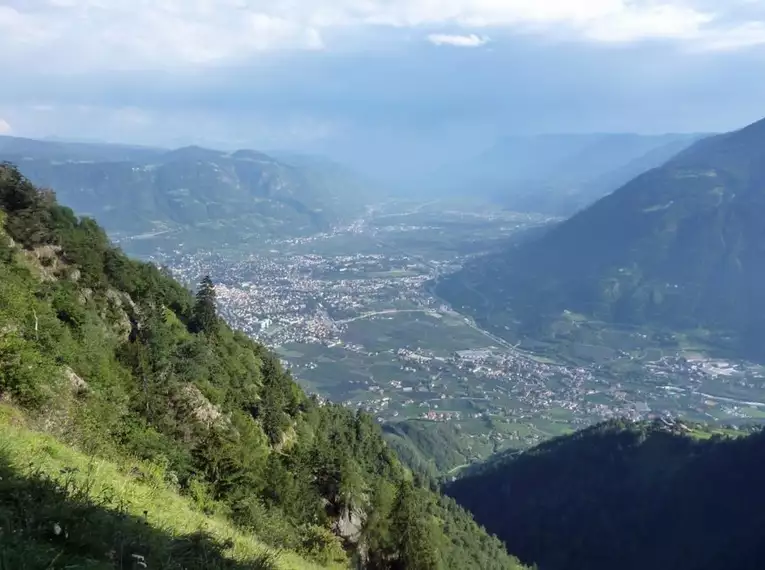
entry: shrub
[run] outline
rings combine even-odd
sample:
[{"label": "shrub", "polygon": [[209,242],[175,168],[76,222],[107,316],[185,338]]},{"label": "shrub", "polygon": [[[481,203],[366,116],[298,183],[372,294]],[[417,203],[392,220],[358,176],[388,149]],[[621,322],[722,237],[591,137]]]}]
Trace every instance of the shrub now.
[{"label": "shrub", "polygon": [[54,396],[57,388],[60,384],[60,372],[55,365],[37,351],[32,343],[22,338],[15,331],[0,336],[0,393],[9,393],[23,405],[34,408],[38,408],[51,400]]},{"label": "shrub", "polygon": [[329,565],[333,564],[344,565],[348,564],[348,557],[342,546],[340,539],[336,536],[327,528],[314,525],[309,525],[301,528],[302,538],[300,549],[304,554],[312,558],[322,565]]}]

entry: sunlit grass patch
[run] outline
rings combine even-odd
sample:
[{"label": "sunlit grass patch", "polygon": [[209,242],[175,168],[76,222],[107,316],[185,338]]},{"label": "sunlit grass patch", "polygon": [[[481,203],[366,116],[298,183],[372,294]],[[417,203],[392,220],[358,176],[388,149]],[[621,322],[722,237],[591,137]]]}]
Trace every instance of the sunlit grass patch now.
[{"label": "sunlit grass patch", "polygon": [[128,569],[149,568],[200,570],[204,569],[261,570],[280,569],[291,570],[320,568],[290,552],[275,553],[255,538],[238,530],[222,517],[208,516],[196,509],[192,501],[178,494],[166,483],[164,469],[150,463],[127,459],[119,464],[88,456],[44,434],[26,428],[21,416],[8,406],[0,405],[0,570],[32,570],[47,568],[90,569],[115,567]]}]

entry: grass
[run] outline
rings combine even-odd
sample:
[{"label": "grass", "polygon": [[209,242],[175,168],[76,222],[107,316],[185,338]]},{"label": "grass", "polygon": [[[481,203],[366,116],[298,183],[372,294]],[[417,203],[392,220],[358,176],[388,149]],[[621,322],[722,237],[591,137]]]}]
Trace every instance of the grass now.
[{"label": "grass", "polygon": [[760,420],[765,419],[765,410],[757,407],[752,406],[750,407],[746,407],[739,410],[748,417],[755,419],[759,419]]},{"label": "grass", "polygon": [[716,435],[731,438],[737,438],[746,436],[748,433],[722,427],[712,427],[706,426],[702,428],[691,428],[687,435],[695,439],[704,440],[709,439]]},{"label": "grass", "polygon": [[46,434],[29,429],[19,411],[0,403],[0,570],[29,570],[60,569],[75,570],[116,568],[130,570],[141,568],[175,570],[308,570],[322,568],[290,552],[275,553],[254,537],[235,528],[222,517],[203,514],[191,501],[175,492],[165,481],[165,472],[155,465],[126,459],[119,464],[88,456]]}]

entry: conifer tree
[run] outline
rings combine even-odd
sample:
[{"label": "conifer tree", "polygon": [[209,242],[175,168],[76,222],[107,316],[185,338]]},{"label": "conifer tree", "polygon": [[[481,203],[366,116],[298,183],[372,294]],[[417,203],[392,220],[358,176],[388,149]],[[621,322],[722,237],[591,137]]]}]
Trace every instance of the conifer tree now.
[{"label": "conifer tree", "polygon": [[196,295],[196,303],[194,309],[194,319],[197,331],[213,336],[217,333],[218,321],[215,302],[216,296],[215,288],[211,278],[208,274],[202,280]]},{"label": "conifer tree", "polygon": [[427,519],[427,514],[417,491],[411,482],[405,480],[400,483],[391,514],[391,536],[395,543],[395,551],[396,559],[392,566],[393,570],[438,570],[440,567],[435,546],[435,538]]}]

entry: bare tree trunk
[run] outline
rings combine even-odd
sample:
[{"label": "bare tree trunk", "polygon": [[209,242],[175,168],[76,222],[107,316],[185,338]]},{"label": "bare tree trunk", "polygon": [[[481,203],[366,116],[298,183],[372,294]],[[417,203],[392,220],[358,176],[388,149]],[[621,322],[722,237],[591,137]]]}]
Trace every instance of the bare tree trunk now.
[{"label": "bare tree trunk", "polygon": [[150,416],[150,409],[148,389],[148,381],[145,371],[142,375],[144,393],[146,408],[146,413],[147,419],[151,419]]}]

